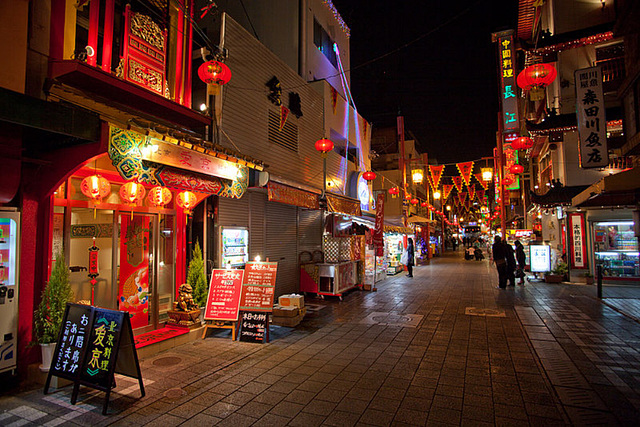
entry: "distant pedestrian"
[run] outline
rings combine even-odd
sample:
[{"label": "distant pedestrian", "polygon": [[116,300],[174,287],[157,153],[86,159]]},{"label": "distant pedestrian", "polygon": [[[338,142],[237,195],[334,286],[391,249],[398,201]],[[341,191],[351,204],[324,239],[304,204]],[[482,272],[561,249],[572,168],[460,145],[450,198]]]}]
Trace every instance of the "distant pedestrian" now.
[{"label": "distant pedestrian", "polygon": [[509,286],[515,286],[515,282],[516,262],[514,250],[512,246],[505,240],[504,242],[506,254],[507,264],[507,277],[509,282]]},{"label": "distant pedestrian", "polygon": [[407,247],[405,252],[406,254],[406,264],[408,272],[407,277],[413,277],[414,256],[415,254],[413,239],[412,238],[408,238],[408,242]]},{"label": "distant pedestrian", "polygon": [[524,282],[525,275],[524,271],[526,263],[526,256],[524,251],[524,247],[520,241],[516,239],[515,244],[516,247],[515,252],[515,256],[518,266],[517,265],[516,277],[520,279],[519,284],[524,285],[525,281]]},{"label": "distant pedestrian", "polygon": [[499,284],[499,288],[505,289],[507,284],[507,259],[506,248],[502,241],[500,236],[496,236],[492,248],[492,255],[498,274]]}]

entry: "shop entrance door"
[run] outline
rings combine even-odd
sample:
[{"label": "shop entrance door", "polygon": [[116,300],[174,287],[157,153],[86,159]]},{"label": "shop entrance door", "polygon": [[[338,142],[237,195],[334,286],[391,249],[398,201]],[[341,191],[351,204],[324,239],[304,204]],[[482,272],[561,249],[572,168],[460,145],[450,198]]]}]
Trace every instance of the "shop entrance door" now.
[{"label": "shop entrance door", "polygon": [[157,223],[155,215],[125,212],[120,212],[118,218],[119,237],[117,254],[118,272],[118,280],[117,299],[118,309],[129,312],[131,324],[136,334],[146,332],[157,328],[158,324],[157,301],[153,301],[157,294],[155,259],[156,246],[155,241]]}]

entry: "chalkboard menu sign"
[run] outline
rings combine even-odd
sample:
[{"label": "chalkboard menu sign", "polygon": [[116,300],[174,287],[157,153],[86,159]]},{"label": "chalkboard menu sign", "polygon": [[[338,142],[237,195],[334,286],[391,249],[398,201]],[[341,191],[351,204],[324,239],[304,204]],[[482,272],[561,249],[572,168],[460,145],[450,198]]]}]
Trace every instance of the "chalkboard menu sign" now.
[{"label": "chalkboard menu sign", "polygon": [[272,312],[273,307],[277,268],[277,262],[247,262],[245,268],[245,273],[240,305],[240,310]]},{"label": "chalkboard menu sign", "polygon": [[240,341],[260,343],[268,341],[268,313],[261,312],[241,311],[240,337]]},{"label": "chalkboard menu sign", "polygon": [[80,384],[107,392],[102,413],[106,414],[110,393],[114,385],[114,372],[138,379],[142,397],[145,395],[139,363],[134,344],[133,335],[128,313],[89,306],[69,303],[67,305],[52,364],[45,385],[44,394],[48,393],[51,377],[56,376],[74,381],[74,387],[70,403],[75,404]]}]

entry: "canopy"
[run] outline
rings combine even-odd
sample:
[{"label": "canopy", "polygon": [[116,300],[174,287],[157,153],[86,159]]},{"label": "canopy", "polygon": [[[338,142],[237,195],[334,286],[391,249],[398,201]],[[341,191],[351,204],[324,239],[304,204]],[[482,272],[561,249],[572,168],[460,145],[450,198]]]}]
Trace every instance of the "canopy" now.
[{"label": "canopy", "polygon": [[408,217],[407,222],[410,223],[425,223],[427,224],[432,223],[436,223],[436,221],[422,217],[423,216],[414,215],[412,215]]},{"label": "canopy", "polygon": [[640,167],[638,167],[613,175],[607,176],[601,179],[587,188],[572,199],[572,205],[576,207],[605,206],[614,206],[635,205],[640,203]]}]

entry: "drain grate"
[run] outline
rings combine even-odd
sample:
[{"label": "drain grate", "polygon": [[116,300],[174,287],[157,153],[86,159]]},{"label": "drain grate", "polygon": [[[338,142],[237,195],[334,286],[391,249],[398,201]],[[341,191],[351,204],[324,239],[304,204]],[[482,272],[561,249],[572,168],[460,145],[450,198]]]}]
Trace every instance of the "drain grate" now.
[{"label": "drain grate", "polygon": [[169,356],[165,357],[159,358],[153,361],[153,366],[166,367],[176,365],[182,362],[182,358],[181,357],[173,356]]},{"label": "drain grate", "polygon": [[164,396],[169,399],[175,400],[180,398],[186,395],[187,393],[186,391],[180,388],[172,388],[170,389],[169,389],[164,392]]},{"label": "drain grate", "polygon": [[494,317],[506,317],[505,311],[498,309],[479,308],[473,307],[465,307],[465,315],[475,316]]},{"label": "drain grate", "polygon": [[381,312],[375,312],[368,315],[362,322],[363,323],[384,325],[385,326],[417,327],[422,320],[424,316],[415,314],[400,314]]},{"label": "drain grate", "polygon": [[548,370],[547,374],[552,384],[555,386],[571,387],[575,389],[589,389],[590,387],[588,383],[584,377],[574,368],[569,370],[564,371],[560,370]]},{"label": "drain grate", "polygon": [[573,425],[580,426],[597,426],[618,425],[620,424],[611,413],[597,411],[588,409],[571,407],[564,407]]},{"label": "drain grate", "polygon": [[595,392],[591,390],[578,389],[566,387],[555,387],[555,389],[561,402],[565,405],[588,409],[601,410],[606,410],[605,405]]}]

